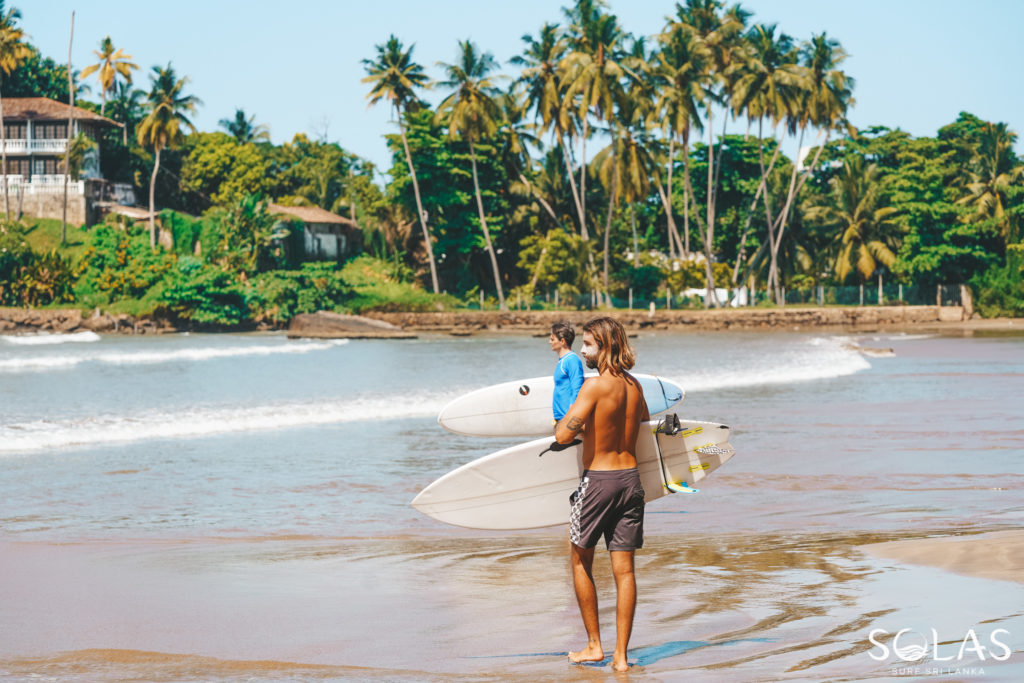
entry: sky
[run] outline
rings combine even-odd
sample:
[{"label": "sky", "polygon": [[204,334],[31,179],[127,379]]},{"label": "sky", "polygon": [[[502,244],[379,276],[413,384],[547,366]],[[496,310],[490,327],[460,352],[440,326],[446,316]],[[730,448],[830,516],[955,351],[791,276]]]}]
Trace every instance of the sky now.
[{"label": "sky", "polygon": [[[179,0],[171,4],[127,0],[7,0],[22,12],[21,26],[45,57],[66,62],[72,10],[75,14],[72,62],[76,71],[98,60],[92,53],[107,34],[141,66],[135,77],[136,86],[148,89],[152,66],[172,63],[176,72],[191,79],[186,91],[203,101],[193,121],[199,130],[212,131],[239,108],[269,127],[273,142],[281,144],[300,132],[334,141],[385,170],[392,164],[383,135],[398,131],[385,103],[368,109],[362,60],[375,56],[375,47],[393,34],[414,48],[413,56],[433,79],[443,77],[437,62],[455,62],[458,40],[471,39],[498,59],[506,75],[518,72],[507,60],[522,50],[522,34],[536,34],[544,22],[563,22],[564,1],[520,0],[295,0],[285,3],[262,0]],[[1024,64],[1024,2],[1017,0],[791,0],[742,0],[757,23],[778,23],[779,29],[801,41],[823,31],[839,40],[850,56],[842,67],[857,80],[850,120],[857,128],[878,125],[902,129],[916,136],[933,135],[965,110],[987,120],[1007,122],[1012,130],[1024,134],[1024,79],[1019,72]],[[675,0],[612,0],[607,4],[625,29],[635,35],[655,35],[674,11]],[[440,91],[424,94],[434,104],[446,94]],[[90,99],[100,100],[94,79]],[[1018,140],[1017,153],[1024,153],[1024,143]]]}]

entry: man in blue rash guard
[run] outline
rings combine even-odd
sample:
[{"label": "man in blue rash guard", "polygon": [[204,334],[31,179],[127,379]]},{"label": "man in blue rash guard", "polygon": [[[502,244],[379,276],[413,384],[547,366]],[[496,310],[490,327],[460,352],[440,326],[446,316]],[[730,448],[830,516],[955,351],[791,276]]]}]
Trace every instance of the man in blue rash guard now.
[{"label": "man in blue rash guard", "polygon": [[582,359],[570,349],[575,338],[575,333],[571,325],[566,322],[559,322],[552,325],[549,340],[551,348],[558,356],[558,360],[554,373],[554,389],[552,407],[554,422],[556,423],[563,418],[576,399],[584,380]]}]

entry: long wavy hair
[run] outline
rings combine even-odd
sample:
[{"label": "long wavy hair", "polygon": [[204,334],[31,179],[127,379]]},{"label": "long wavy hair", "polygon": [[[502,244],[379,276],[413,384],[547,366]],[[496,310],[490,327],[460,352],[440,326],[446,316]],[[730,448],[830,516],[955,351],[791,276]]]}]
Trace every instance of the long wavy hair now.
[{"label": "long wavy hair", "polygon": [[590,334],[598,346],[597,363],[599,371],[603,373],[620,374],[634,367],[636,357],[633,348],[629,345],[626,333],[621,323],[610,317],[597,317],[586,322],[582,328],[584,332]]}]

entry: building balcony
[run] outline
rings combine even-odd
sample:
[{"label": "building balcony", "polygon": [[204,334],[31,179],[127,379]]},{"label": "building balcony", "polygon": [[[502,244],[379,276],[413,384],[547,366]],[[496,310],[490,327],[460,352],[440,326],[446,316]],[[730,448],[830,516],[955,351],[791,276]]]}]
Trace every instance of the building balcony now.
[{"label": "building balcony", "polygon": [[[7,183],[9,193],[21,193],[26,195],[45,194],[60,194],[64,193],[65,177],[62,173],[52,175],[35,175],[29,179],[21,175],[6,175]],[[74,181],[69,179],[67,186],[69,194],[83,195],[85,191],[85,180]]]},{"label": "building balcony", "polygon": [[30,154],[34,153],[61,154],[65,153],[67,146],[67,139],[4,139],[4,149],[7,154]]}]

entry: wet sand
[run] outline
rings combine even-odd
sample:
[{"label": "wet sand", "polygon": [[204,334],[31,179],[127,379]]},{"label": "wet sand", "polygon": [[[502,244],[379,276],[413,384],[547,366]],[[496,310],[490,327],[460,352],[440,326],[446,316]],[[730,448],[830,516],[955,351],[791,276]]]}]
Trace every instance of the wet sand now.
[{"label": "wet sand", "polygon": [[[560,529],[524,536],[497,538],[327,538],[305,537],[63,543],[0,541],[0,609],[5,624],[19,624],[0,641],[0,678],[46,677],[72,681],[135,680],[608,680],[608,668],[567,665],[565,655],[584,641]],[[1024,673],[1024,585],[1001,589],[990,581],[912,565],[895,565],[863,550],[880,541],[896,547],[943,542],[908,538],[930,532],[777,533],[714,535],[656,534],[637,556],[639,601],[630,659],[642,679],[707,681],[887,679],[894,663],[872,660],[868,632],[877,627],[893,633],[905,626],[926,623],[957,644],[969,627],[1004,628],[1016,635],[1014,656],[1007,662],[963,662],[986,667],[986,680],[1020,680]],[[614,591],[606,553],[600,549],[595,564],[605,638],[613,639]],[[1004,535],[994,534],[985,542],[997,544]]]},{"label": "wet sand", "polygon": [[890,542],[865,546],[865,550],[877,556],[912,564],[931,566],[969,576],[1024,583],[1024,530],[1011,530],[985,534]]}]

